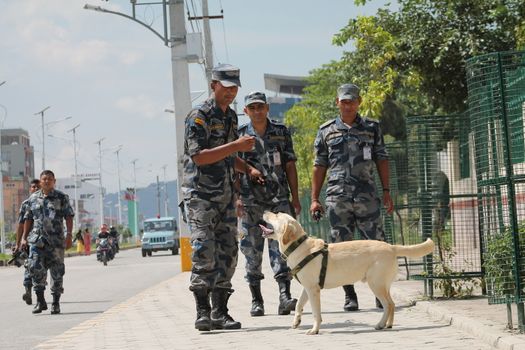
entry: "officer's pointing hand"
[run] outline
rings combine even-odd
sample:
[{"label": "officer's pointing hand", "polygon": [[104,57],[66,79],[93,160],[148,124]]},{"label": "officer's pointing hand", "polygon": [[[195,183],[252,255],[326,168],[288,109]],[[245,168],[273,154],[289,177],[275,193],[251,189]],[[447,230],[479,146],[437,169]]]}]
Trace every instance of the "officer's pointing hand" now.
[{"label": "officer's pointing hand", "polygon": [[234,141],[237,143],[239,152],[247,152],[252,150],[255,145],[255,137],[253,136],[249,136],[245,135]]}]

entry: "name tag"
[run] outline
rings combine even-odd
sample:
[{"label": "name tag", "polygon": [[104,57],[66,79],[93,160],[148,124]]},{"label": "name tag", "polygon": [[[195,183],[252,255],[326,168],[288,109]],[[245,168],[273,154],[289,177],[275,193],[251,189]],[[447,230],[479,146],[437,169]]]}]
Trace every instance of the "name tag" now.
[{"label": "name tag", "polygon": [[370,160],[372,159],[372,155],[371,148],[370,146],[364,146],[363,149],[363,158],[366,160]]},{"label": "name tag", "polygon": [[273,159],[274,165],[281,165],[281,160],[280,153],[278,152],[274,152],[273,155]]}]

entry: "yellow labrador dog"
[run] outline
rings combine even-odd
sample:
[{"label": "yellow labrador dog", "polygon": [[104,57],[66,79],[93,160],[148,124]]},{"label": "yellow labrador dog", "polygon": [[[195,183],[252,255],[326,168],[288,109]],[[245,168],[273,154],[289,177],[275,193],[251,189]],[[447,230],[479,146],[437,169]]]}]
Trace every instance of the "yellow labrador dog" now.
[{"label": "yellow labrador dog", "polygon": [[[369,286],[384,307],[383,316],[374,329],[392,328],[395,306],[390,294],[390,287],[397,274],[397,257],[419,258],[434,251],[434,242],[430,239],[420,244],[407,246],[393,245],[384,242],[372,240],[361,240],[327,244],[321,239],[308,237],[299,223],[290,215],[283,213],[276,214],[266,211],[263,216],[264,221],[273,227],[270,228],[260,224],[264,237],[278,240],[281,252],[288,256],[286,261],[303,287],[302,293],[297,303],[292,328],[297,328],[300,324],[304,306],[309,298],[314,320],[312,328],[306,334],[318,334],[321,320],[320,288],[333,288],[354,283],[358,281],[367,281]],[[315,253],[324,250],[327,254],[327,258],[323,254]],[[314,257],[304,265],[305,258]],[[300,271],[296,266],[304,264]],[[290,247],[294,248],[291,252]]]}]

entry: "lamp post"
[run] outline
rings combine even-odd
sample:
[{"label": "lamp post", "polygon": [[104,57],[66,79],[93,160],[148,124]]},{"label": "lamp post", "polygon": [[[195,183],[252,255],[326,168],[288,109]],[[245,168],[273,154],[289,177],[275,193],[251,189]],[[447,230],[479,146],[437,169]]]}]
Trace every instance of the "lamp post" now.
[{"label": "lamp post", "polygon": [[106,138],[103,137],[102,138],[95,142],[95,144],[98,144],[99,156],[99,176],[100,198],[99,206],[100,214],[100,223],[101,227],[104,222],[104,193],[102,179],[102,152],[101,145],[102,141]]},{"label": "lamp post", "polygon": [[41,119],[42,137],[42,171],[45,170],[45,129],[44,116],[44,112],[48,110],[51,107],[49,106],[46,107],[33,115],[41,115]]},{"label": "lamp post", "polygon": [[[3,162],[1,148],[2,147],[1,142],[1,131],[3,127],[4,122],[7,117],[7,110],[4,106],[4,117],[0,123],[0,238],[1,242],[0,247],[0,253],[5,254],[5,236],[4,213],[4,205],[3,178]],[[2,85],[6,82],[4,81]]]},{"label": "lamp post", "polygon": [[168,217],[169,215],[169,203],[167,185],[166,175],[166,171],[167,165],[162,166],[162,167],[164,175],[164,202],[165,216]]},{"label": "lamp post", "polygon": [[136,239],[137,242],[138,240],[139,228],[138,207],[138,201],[139,203],[137,186],[136,175],[136,163],[139,159],[135,159],[131,162],[133,165],[133,172],[134,190],[134,194],[133,192],[134,198],[134,218],[135,222],[134,224]]},{"label": "lamp post", "polygon": [[75,230],[79,228],[78,222],[79,218],[78,203],[78,195],[77,191],[78,181],[77,160],[76,136],[76,130],[80,125],[81,124],[77,124],[77,125],[67,131],[73,133],[73,137],[74,159],[74,193],[75,215]]},{"label": "lamp post", "polygon": [[122,225],[122,218],[121,197],[121,185],[120,170],[120,166],[119,153],[122,149],[123,145],[119,145],[117,149],[114,153],[116,154],[117,158],[117,165],[118,185],[118,221],[117,219],[118,225]]}]

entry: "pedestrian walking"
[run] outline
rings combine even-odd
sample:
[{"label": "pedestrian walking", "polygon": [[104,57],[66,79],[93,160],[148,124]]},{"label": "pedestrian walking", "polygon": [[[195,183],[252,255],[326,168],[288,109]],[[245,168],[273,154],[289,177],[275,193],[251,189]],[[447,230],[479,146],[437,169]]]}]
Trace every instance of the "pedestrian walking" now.
[{"label": "pedestrian walking", "polygon": [[[246,95],[244,113],[250,117],[250,122],[240,127],[239,136],[250,136],[256,138],[255,147],[250,151],[239,153],[239,156],[262,173],[265,180],[265,185],[255,185],[249,177],[243,174],[240,178],[240,198],[238,202],[242,216],[242,227],[240,245],[240,249],[246,258],[245,268],[246,272],[245,279],[248,283],[252,295],[251,316],[264,316],[264,302],[261,291],[261,280],[265,278],[261,268],[265,241],[259,227],[264,211],[270,211],[275,213],[284,212],[294,216],[299,214],[301,209],[298,192],[298,185],[296,161],[291,134],[285,125],[268,118],[269,107],[266,96],[263,92],[256,91]],[[295,307],[297,299],[291,297],[290,284],[292,277],[290,269],[281,255],[279,248],[279,244],[276,240],[268,239],[268,250],[270,262],[279,290],[279,305],[277,311],[279,315],[288,315]],[[290,193],[292,200],[290,204]]]},{"label": "pedestrian walking", "polygon": [[[384,241],[385,237],[382,225],[380,208],[381,202],[373,176],[375,164],[382,186],[382,200],[388,214],[393,211],[393,203],[390,196],[388,158],[379,122],[361,117],[358,111],[362,101],[359,87],[353,84],[343,84],[338,88],[336,102],[340,113],[338,117],[321,125],[314,143],[315,151],[311,196],[312,201],[309,212],[317,219],[320,213],[324,213],[324,209],[319,199],[320,192],[328,170],[329,171],[326,192],[326,209],[331,228],[331,242],[352,241],[356,229],[362,239],[372,239]],[[345,285],[344,311],[355,311],[359,309],[357,296],[353,285]],[[376,298],[376,307],[382,306]]]},{"label": "pedestrian walking", "polygon": [[[37,302],[32,312],[36,314],[48,309],[44,296],[47,276],[47,271],[50,270],[52,282],[51,291],[53,298],[51,309],[51,314],[60,314],[60,298],[63,292],[63,277],[65,273],[64,256],[65,249],[69,249],[72,244],[72,232],[74,211],[71,206],[67,195],[55,189],[56,180],[54,173],[50,170],[44,170],[40,175],[40,181],[41,189],[31,195],[25,214],[24,230],[21,242],[22,249],[29,245],[30,271],[35,292],[37,296]],[[67,232],[65,236],[63,230],[65,220]]]},{"label": "pedestrian walking", "polygon": [[85,255],[88,256],[90,255],[91,249],[91,243],[92,239],[91,235],[89,231],[89,228],[85,228],[84,233],[84,241]]},{"label": "pedestrian walking", "polygon": [[[29,266],[29,259],[30,258],[26,258],[24,264],[24,273],[23,284],[25,291],[21,298],[26,302],[27,305],[32,305],[32,279]],[[19,212],[15,246],[14,253],[21,250],[21,240],[23,233],[25,219],[24,216],[26,211],[29,204],[29,198],[22,202]],[[40,186],[40,182],[37,178],[31,181],[29,190],[31,195],[38,190],[39,190]],[[27,256],[29,257],[29,252],[27,248],[24,250]]]},{"label": "pedestrian walking", "polygon": [[184,173],[182,188],[185,215],[190,229],[192,249],[192,270],[189,289],[193,292],[196,301],[197,317],[194,327],[202,332],[212,329],[240,329],[241,324],[233,319],[228,313],[227,303],[233,291],[231,281],[237,264],[238,242],[236,222],[234,183],[236,179],[236,172],[246,172],[253,178],[263,181],[260,172],[248,165],[237,156],[237,152],[247,151],[253,148],[255,141],[251,136],[238,137],[238,118],[234,110],[229,107],[236,97],[240,83],[240,73],[238,68],[226,64],[213,68],[211,87],[213,93],[204,103],[193,108],[186,117],[183,163]]},{"label": "pedestrian walking", "polygon": [[79,255],[83,253],[84,253],[85,249],[84,239],[83,236],[82,231],[83,230],[79,229],[76,234],[74,239],[73,242],[74,244],[76,241],[77,246],[76,247],[77,252]]}]

